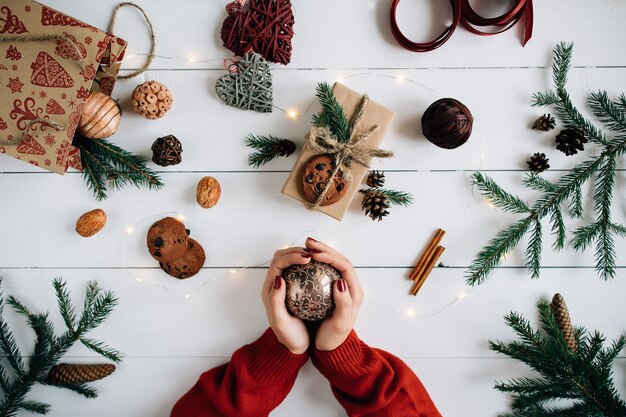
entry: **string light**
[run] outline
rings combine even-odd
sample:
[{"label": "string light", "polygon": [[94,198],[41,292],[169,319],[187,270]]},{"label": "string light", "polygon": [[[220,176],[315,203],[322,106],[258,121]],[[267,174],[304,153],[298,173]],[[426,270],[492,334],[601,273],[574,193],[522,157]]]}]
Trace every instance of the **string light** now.
[{"label": "string light", "polygon": [[290,110],[287,112],[287,116],[292,119],[296,119],[300,116],[302,116],[295,110]]},{"label": "string light", "polygon": [[407,79],[403,76],[396,76],[395,78],[397,82],[401,83],[405,81]]}]

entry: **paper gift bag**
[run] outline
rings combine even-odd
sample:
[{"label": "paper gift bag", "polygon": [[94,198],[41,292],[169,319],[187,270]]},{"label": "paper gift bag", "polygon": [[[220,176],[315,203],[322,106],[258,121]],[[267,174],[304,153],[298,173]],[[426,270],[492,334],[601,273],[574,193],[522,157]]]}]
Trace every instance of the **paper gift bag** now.
[{"label": "paper gift bag", "polygon": [[[359,124],[358,129],[366,130],[377,124],[379,128],[368,137],[363,146],[372,149],[377,149],[382,142],[386,132],[395,117],[395,112],[370,99],[365,106],[362,120]],[[351,178],[346,193],[338,202],[327,206],[318,206],[316,209],[338,220],[342,219],[354,196],[358,191],[363,179],[367,172],[368,168],[362,164],[354,163],[350,170]],[[307,201],[303,198],[302,183],[303,173],[306,162],[316,153],[305,146],[298,158],[282,190],[284,194],[304,203]],[[337,100],[343,108],[347,119],[351,120],[361,100],[363,95],[337,82],[332,89]],[[369,166],[371,158],[366,160]]]},{"label": "paper gift bag", "polygon": [[[44,5],[31,0],[0,0],[0,142],[0,152],[56,173],[64,174],[69,166],[80,168],[79,150],[71,145],[84,104],[91,91],[99,91],[110,95],[127,45],[125,41]],[[34,119],[44,119],[34,123]]]}]

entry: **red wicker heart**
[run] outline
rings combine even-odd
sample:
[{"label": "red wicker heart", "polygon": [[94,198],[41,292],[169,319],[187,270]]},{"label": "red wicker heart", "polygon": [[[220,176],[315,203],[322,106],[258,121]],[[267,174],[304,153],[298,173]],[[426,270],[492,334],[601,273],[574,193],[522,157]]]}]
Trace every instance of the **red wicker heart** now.
[{"label": "red wicker heart", "polygon": [[292,46],[291,41],[293,35],[294,17],[290,0],[248,0],[247,5],[244,4],[246,0],[236,0],[226,6],[228,16],[225,20],[221,32],[221,36],[224,46],[239,56],[243,56],[249,52],[256,52],[268,61],[280,63],[285,65],[290,62]]}]

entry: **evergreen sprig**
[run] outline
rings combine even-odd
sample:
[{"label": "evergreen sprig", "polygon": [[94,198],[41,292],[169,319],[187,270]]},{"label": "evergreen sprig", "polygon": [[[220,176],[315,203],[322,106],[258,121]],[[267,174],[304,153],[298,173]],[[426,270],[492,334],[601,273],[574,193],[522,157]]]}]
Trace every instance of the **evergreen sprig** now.
[{"label": "evergreen sprig", "polygon": [[[51,407],[45,403],[26,399],[27,394],[36,383],[72,390],[88,398],[95,398],[98,391],[86,384],[75,384],[57,383],[47,378],[48,371],[59,361],[76,342],[80,342],[89,349],[115,362],[120,362],[122,357],[120,352],[107,346],[101,342],[86,338],[86,334],[106,320],[119,301],[113,292],[101,290],[95,282],[88,283],[83,310],[78,318],[65,282],[59,278],[55,278],[53,284],[60,313],[67,328],[63,333],[57,334],[47,314],[35,313],[11,295],[6,300],[0,293],[0,352],[5,360],[0,363],[0,389],[3,395],[0,401],[0,416],[7,417],[15,416],[20,409],[39,414],[47,414]],[[11,307],[24,318],[35,333],[35,341],[32,354],[23,356],[3,313],[5,304]]]},{"label": "evergreen sprig", "polygon": [[[501,414],[500,417],[540,417],[573,416],[622,417],[626,415],[626,404],[618,395],[612,376],[612,368],[614,360],[626,345],[626,338],[622,337],[605,347],[606,338],[598,332],[591,333],[582,328],[576,328],[574,333],[578,343],[578,348],[575,353],[569,349],[548,302],[541,299],[537,304],[540,317],[541,330],[535,330],[527,319],[518,313],[512,312],[505,317],[506,324],[512,328],[520,340],[509,343],[498,341],[490,341],[490,349],[523,362],[541,375],[534,377],[515,378],[505,382],[497,382],[495,388],[500,391],[511,394],[513,398],[511,412]],[[554,404],[564,400],[566,404],[558,405]]]},{"label": "evergreen sprig", "polygon": [[131,153],[104,139],[95,140],[86,138],[77,132],[72,144],[80,149],[83,171],[83,177],[88,187],[94,194],[98,202],[107,198],[107,188],[118,190],[129,184],[137,187],[144,186],[150,189],[160,189],[163,185],[160,178],[154,171],[147,167],[147,159]]},{"label": "evergreen sprig", "polygon": [[392,205],[399,205],[407,207],[413,203],[413,196],[411,193],[400,191],[382,188],[368,188],[364,190],[360,190],[361,193],[368,195],[376,193],[380,193],[384,194]]},{"label": "evergreen sprig", "polygon": [[248,156],[248,164],[252,167],[257,168],[280,156],[289,156],[295,151],[296,147],[295,143],[289,140],[270,135],[266,136],[249,134],[244,141],[246,145],[256,150]]},{"label": "evergreen sprig", "polygon": [[316,90],[316,95],[319,100],[321,107],[321,111],[313,116],[313,124],[318,127],[328,127],[340,142],[347,142],[350,138],[351,132],[349,120],[346,118],[344,110],[337,100],[332,90],[332,88],[328,83],[322,82],[317,85]]},{"label": "evergreen sprig", "polygon": [[574,167],[554,184],[533,174],[527,176],[522,182],[526,187],[543,193],[530,207],[520,198],[505,191],[493,180],[479,172],[473,174],[472,181],[487,199],[502,210],[527,216],[500,232],[480,251],[467,270],[466,278],[469,285],[481,284],[519,242],[524,235],[530,234],[526,251],[526,264],[533,278],[537,278],[540,272],[542,245],[542,220],[548,216],[555,241],[552,246],[557,251],[565,247],[566,233],[563,216],[563,205],[567,203],[567,214],[573,218],[582,218],[583,208],[581,185],[592,180],[594,209],[594,219],[590,224],[582,226],[573,231],[572,247],[578,251],[584,250],[595,243],[595,268],[603,279],[613,278],[616,273],[615,237],[625,237],[626,228],[612,220],[611,210],[615,188],[615,177],[618,158],[626,152],[626,98],[623,94],[614,101],[609,100],[607,92],[592,93],[587,102],[595,116],[614,132],[614,137],[609,139],[606,134],[582,116],[572,103],[566,88],[567,74],[570,67],[573,45],[562,43],[555,48],[554,56],[553,75],[555,91],[534,94],[532,105],[554,106],[561,121],[568,127],[577,128],[600,147],[600,153],[587,159]]}]

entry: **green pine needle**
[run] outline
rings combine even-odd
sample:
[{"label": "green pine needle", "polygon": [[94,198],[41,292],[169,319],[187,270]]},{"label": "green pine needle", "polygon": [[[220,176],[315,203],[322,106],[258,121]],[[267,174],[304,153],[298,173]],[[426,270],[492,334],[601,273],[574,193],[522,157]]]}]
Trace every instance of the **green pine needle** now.
[{"label": "green pine needle", "polygon": [[[270,135],[265,136],[263,135],[256,135],[250,134],[246,137],[245,142],[246,146],[251,147],[257,151],[252,153],[248,156],[248,165],[257,168],[280,156],[284,150],[280,148],[282,144],[288,143],[292,144],[295,151],[295,144],[289,140]],[[288,156],[292,154],[289,153],[283,156]]]},{"label": "green pine needle", "polygon": [[342,107],[336,99],[331,87],[328,83],[322,82],[317,85],[316,91],[316,95],[319,100],[322,109],[319,113],[313,116],[313,125],[320,127],[329,127],[330,131],[335,135],[340,142],[347,142],[350,138],[351,134],[350,125]]},{"label": "green pine needle", "polygon": [[[512,342],[490,341],[489,345],[491,350],[520,361],[535,371],[539,375],[496,382],[495,389],[512,396],[511,412],[500,414],[504,416],[527,417],[593,416],[602,417],[620,417],[626,415],[626,403],[619,397],[613,380],[612,371],[615,359],[626,345],[626,340],[623,336],[612,342],[609,347],[603,347],[607,339],[599,332],[588,333],[584,328],[576,328],[575,333],[579,349],[575,352],[570,351],[554,317],[549,303],[545,300],[540,300],[537,304],[540,318],[541,330],[534,330],[529,321],[520,314],[512,312],[505,317],[505,322],[517,335],[520,340]],[[555,402],[561,402],[560,408],[555,406]]]},{"label": "green pine needle", "polygon": [[369,188],[365,190],[361,190],[362,194],[380,193],[384,194],[392,205],[399,205],[407,207],[413,203],[413,196],[411,193],[381,188]]},{"label": "green pine needle", "polygon": [[[34,384],[51,385],[72,390],[88,398],[94,398],[98,393],[87,384],[64,384],[54,383],[47,378],[49,370],[56,365],[75,343],[80,340],[85,346],[108,359],[117,362],[121,360],[121,353],[96,340],[86,339],[86,334],[106,320],[117,303],[117,297],[111,291],[102,291],[95,282],[88,283],[85,299],[84,311],[77,326],[76,321],[75,309],[71,302],[70,295],[65,282],[58,277],[53,282],[60,313],[68,330],[58,336],[47,313],[38,315],[13,296],[7,298],[6,303],[15,309],[20,315],[25,317],[27,322],[35,334],[35,341],[32,353],[24,356],[18,347],[2,312],[4,301],[0,299],[0,349],[7,360],[0,362],[0,385],[2,392],[0,399],[0,416],[13,417],[21,410],[42,414],[48,414],[50,405],[25,398]],[[23,363],[23,357],[28,357],[28,364]]]},{"label": "green pine needle", "polygon": [[466,276],[468,284],[473,285],[482,283],[518,243],[525,234],[530,233],[526,254],[526,264],[533,277],[539,277],[542,244],[541,223],[542,219],[549,216],[552,233],[555,237],[553,250],[559,250],[565,246],[566,234],[562,205],[567,204],[567,214],[573,218],[583,218],[582,185],[591,181],[593,186],[594,219],[590,224],[577,228],[573,233],[572,245],[575,250],[584,250],[595,244],[595,268],[603,279],[613,278],[616,273],[615,264],[616,260],[615,237],[626,237],[626,229],[612,222],[611,211],[615,188],[615,177],[618,158],[626,153],[626,98],[623,94],[613,101],[609,100],[607,92],[598,92],[591,95],[588,102],[595,116],[616,134],[610,140],[606,134],[584,118],[572,103],[566,90],[567,74],[570,67],[573,45],[561,43],[556,47],[554,55],[553,78],[555,91],[535,94],[532,105],[551,106],[556,107],[557,115],[566,126],[581,129],[587,137],[601,147],[598,156],[591,156],[564,175],[555,184],[533,174],[527,175],[521,184],[542,194],[530,207],[519,198],[505,191],[489,178],[478,172],[473,175],[473,182],[490,202],[502,210],[527,216],[497,234],[480,252],[467,269]]}]

